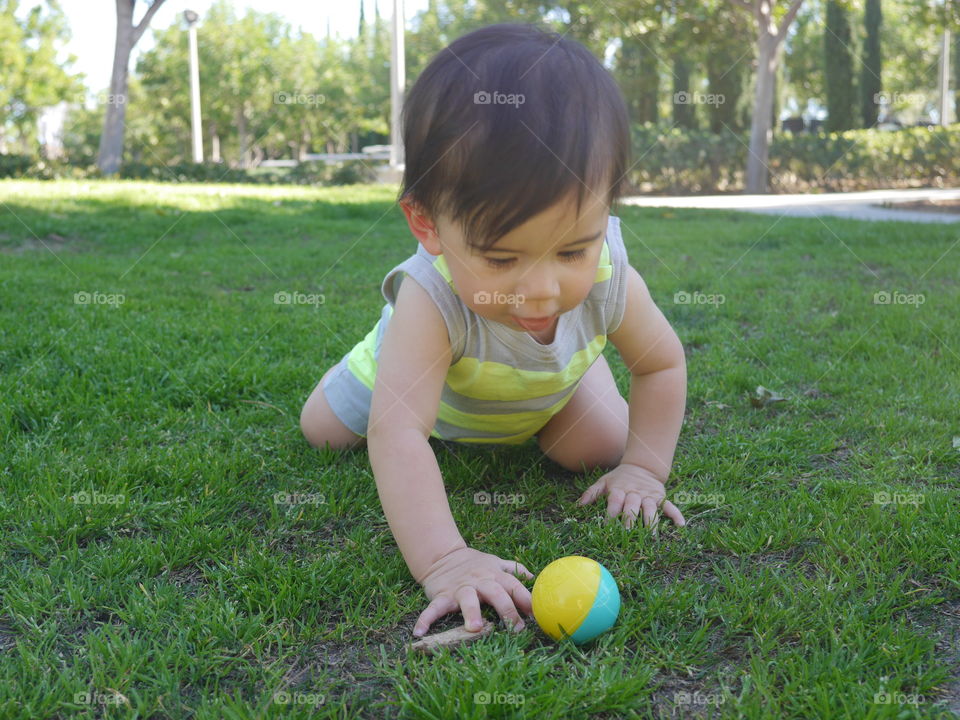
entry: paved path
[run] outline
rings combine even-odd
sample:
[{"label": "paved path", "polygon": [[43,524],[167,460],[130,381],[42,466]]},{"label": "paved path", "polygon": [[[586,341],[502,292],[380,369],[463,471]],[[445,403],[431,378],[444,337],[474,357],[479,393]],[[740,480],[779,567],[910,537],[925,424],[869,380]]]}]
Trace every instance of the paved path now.
[{"label": "paved path", "polygon": [[768,214],[807,217],[829,215],[862,220],[929,222],[949,223],[960,222],[960,209],[956,214],[939,212],[885,208],[878,205],[888,201],[904,202],[928,199],[947,199],[960,198],[960,188],[946,189],[879,190],[847,193],[742,195],[684,196],[639,196],[623,198],[623,204],[650,207],[663,207],[725,209]]}]

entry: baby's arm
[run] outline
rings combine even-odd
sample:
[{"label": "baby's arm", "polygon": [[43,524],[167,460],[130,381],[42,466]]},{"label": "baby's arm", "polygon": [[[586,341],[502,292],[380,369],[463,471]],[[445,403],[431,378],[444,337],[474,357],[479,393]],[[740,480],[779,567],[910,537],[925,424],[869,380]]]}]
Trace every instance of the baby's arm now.
[{"label": "baby's arm", "polygon": [[[522,624],[514,604],[526,613],[532,612],[528,591],[507,569],[516,565],[467,547],[452,517],[439,467],[428,440],[437,418],[442,388],[453,357],[444,319],[428,293],[410,277],[404,277],[381,345],[366,437],[369,456],[384,513],[399,548],[414,579],[423,585],[431,603],[418,619],[417,630],[421,635],[436,618],[461,608],[468,628],[480,630],[480,597],[495,607],[502,617]],[[515,568],[532,577],[522,565]]]},{"label": "baby's arm", "polygon": [[613,518],[622,513],[625,525],[630,528],[642,512],[644,526],[654,524],[658,507],[679,526],[686,522],[679,509],[666,499],[665,489],[683,420],[686,400],[686,367],[683,347],[676,334],[652,299],[641,277],[633,267],[627,266],[627,304],[621,324],[608,337],[618,350],[631,376],[629,396],[629,430],[624,454],[618,467],[603,476],[583,493],[577,504],[589,504],[602,494],[608,494],[607,516]]},{"label": "baby's arm", "polygon": [[645,284],[636,269],[628,265],[626,274],[627,286],[627,299],[623,318],[617,330],[609,336],[631,374],[629,405],[629,431],[623,462],[646,468],[663,483],[667,482],[683,419],[686,400],[686,371],[684,349],[672,327],[653,301]]},{"label": "baby's arm", "polygon": [[466,547],[452,516],[437,462],[428,441],[437,416],[441,392],[451,361],[450,343],[442,316],[425,290],[409,277],[404,277],[382,342],[369,418],[367,440],[370,460],[387,521],[413,577],[419,582],[436,559],[458,548]]}]

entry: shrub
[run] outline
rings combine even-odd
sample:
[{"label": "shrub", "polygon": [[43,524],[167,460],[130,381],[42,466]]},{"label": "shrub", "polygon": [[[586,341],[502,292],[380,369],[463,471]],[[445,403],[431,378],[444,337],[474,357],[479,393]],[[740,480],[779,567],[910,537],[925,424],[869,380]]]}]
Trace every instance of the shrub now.
[{"label": "shrub", "polygon": [[[868,129],[816,134],[782,132],[775,136],[769,149],[770,187],[771,192],[802,192],[818,190],[844,191],[891,187],[937,186],[960,183],[960,123],[947,127],[921,127],[892,131]],[[705,131],[666,128],[646,124],[633,127],[634,166],[629,175],[629,181],[643,192],[692,193],[739,191],[743,189],[750,133],[731,133],[715,134]]]},{"label": "shrub", "polygon": [[[377,179],[376,166],[369,161],[348,160],[329,165],[318,161],[303,163],[293,168],[265,168],[237,169],[214,163],[183,163],[167,165],[127,162],[122,165],[118,173],[118,178],[176,182],[209,182],[271,184],[290,183],[304,185],[335,185],[373,182]],[[40,179],[79,178],[95,178],[103,176],[95,165],[85,167],[23,155],[0,155],[0,177],[22,177]]]}]

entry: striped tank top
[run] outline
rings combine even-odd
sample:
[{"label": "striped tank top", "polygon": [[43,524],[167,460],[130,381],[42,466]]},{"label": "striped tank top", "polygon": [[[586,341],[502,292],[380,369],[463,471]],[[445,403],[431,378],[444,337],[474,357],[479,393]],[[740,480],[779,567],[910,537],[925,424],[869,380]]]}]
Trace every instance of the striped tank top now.
[{"label": "striped tank top", "polygon": [[543,345],[527,333],[477,315],[458,297],[443,255],[432,256],[420,244],[416,253],[387,273],[380,289],[386,301],[376,326],[342,358],[325,379],[323,389],[332,410],[354,433],[365,437],[381,342],[404,274],[410,275],[434,300],[445,322],[451,343],[452,359],[442,391],[436,422],[430,437],[468,443],[523,444],[539,431],[573,396],[583,375],[605,348],[607,336],[618,328],[625,309],[627,256],[620,232],[620,218],[610,215],[592,290],[579,306],[559,316],[553,343]]}]

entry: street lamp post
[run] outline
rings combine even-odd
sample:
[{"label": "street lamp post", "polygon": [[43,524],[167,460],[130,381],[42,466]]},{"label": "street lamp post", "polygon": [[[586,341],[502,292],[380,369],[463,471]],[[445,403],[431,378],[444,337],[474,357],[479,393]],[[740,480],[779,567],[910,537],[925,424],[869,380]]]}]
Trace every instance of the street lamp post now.
[{"label": "street lamp post", "polygon": [[185,10],[183,14],[188,25],[191,98],[193,157],[194,162],[203,163],[202,133],[201,126],[198,56],[196,26],[199,17],[197,13],[191,10]]},{"label": "street lamp post", "polygon": [[949,105],[950,67],[950,39],[951,35],[949,30],[944,29],[942,33],[941,42],[941,51],[938,84],[939,95],[938,102],[939,124],[946,127],[949,123],[950,110]]},{"label": "street lamp post", "polygon": [[393,15],[391,51],[391,135],[390,158],[389,163],[391,170],[399,170],[404,162],[403,149],[401,135],[401,117],[405,80],[405,61],[404,38],[405,29],[403,0],[393,0]]}]

